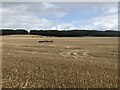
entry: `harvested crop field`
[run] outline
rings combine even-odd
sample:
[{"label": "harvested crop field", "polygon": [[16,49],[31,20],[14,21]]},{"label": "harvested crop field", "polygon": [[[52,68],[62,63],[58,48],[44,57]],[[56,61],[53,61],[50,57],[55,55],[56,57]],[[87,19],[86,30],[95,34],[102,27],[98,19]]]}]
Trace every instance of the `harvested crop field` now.
[{"label": "harvested crop field", "polygon": [[[118,38],[116,37],[51,37],[28,35],[10,35],[6,36],[2,36],[2,72],[2,87],[9,88],[13,88],[17,87],[24,88],[78,88],[116,88],[117,86],[118,74]],[[43,41],[41,40],[49,40],[52,42],[40,42],[38,41]]]}]

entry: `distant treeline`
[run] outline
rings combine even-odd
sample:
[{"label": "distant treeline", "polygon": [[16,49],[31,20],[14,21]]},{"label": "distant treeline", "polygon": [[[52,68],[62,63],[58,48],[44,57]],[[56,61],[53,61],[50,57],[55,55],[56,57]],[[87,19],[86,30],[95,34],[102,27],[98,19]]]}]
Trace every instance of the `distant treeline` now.
[{"label": "distant treeline", "polygon": [[15,30],[11,29],[1,29],[2,33],[1,31],[1,35],[7,35],[20,34],[28,34],[28,31],[23,29],[19,29]]},{"label": "distant treeline", "polygon": [[66,37],[74,37],[89,36],[114,36],[115,37],[120,36],[120,32],[116,31],[107,30],[105,31],[89,30],[75,30],[65,31],[51,30],[30,30],[30,34],[36,35],[51,36]]},{"label": "distant treeline", "polygon": [[15,30],[11,29],[2,29],[2,34],[0,35],[6,35],[21,34],[26,34],[37,35],[50,36],[65,37],[75,37],[90,36],[110,36],[115,37],[120,36],[120,31],[108,30],[104,31],[92,30],[70,30],[66,31],[68,30],[63,31],[53,30],[30,30],[30,32],[26,31],[28,30],[20,29]]}]

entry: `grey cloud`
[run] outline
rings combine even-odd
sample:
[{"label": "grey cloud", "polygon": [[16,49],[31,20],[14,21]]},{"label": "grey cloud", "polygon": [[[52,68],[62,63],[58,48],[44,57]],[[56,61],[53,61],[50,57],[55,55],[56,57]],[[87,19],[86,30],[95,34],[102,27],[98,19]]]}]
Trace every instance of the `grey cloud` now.
[{"label": "grey cloud", "polygon": [[56,15],[56,16],[60,13],[64,13],[64,9],[62,9],[56,5],[53,4],[55,3],[43,3],[39,2],[41,3],[34,2],[20,3],[16,3],[18,2],[14,3],[3,3],[3,9],[11,10],[11,12],[14,11],[17,13],[15,14],[28,14],[33,15],[31,14],[38,16],[52,15]]},{"label": "grey cloud", "polygon": [[[88,2],[89,3],[80,3],[76,2],[72,3],[68,2],[60,3],[53,2],[55,3],[45,3],[39,2],[41,3],[31,2],[27,3],[23,2],[19,3],[17,2],[15,3],[10,2],[6,3],[3,3],[2,8],[2,14],[3,18],[2,25],[3,23],[3,28],[19,28],[34,29],[73,29],[77,28],[94,29],[105,29],[107,28],[116,29],[117,25],[117,20],[115,15],[118,13],[113,13],[114,17],[112,16],[111,16],[110,12],[115,12],[115,8],[114,8],[110,10],[110,8],[114,6],[116,7],[116,3],[96,3],[97,2],[92,3]],[[103,11],[105,12],[109,12],[103,15],[106,15],[101,17],[96,17],[92,20],[88,21],[81,21],[81,23],[86,23],[88,22],[92,24],[93,25],[87,25],[76,27],[71,22],[67,23],[60,23],[56,21],[51,20],[44,18],[43,17],[47,16],[52,15],[58,18],[64,17],[72,9],[77,11],[79,12],[80,10],[81,12],[84,7],[87,9],[88,8],[92,8],[90,9],[96,10],[94,8],[98,7],[105,10]],[[113,23],[114,21],[114,25]],[[78,7],[80,8],[77,8]]]}]

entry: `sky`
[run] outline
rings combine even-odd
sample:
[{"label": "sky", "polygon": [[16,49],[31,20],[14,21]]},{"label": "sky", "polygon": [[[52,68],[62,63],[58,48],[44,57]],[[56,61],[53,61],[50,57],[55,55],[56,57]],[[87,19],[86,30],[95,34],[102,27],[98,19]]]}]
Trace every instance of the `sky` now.
[{"label": "sky", "polygon": [[116,2],[3,2],[2,5],[2,7],[0,7],[0,11],[2,11],[2,28],[22,29],[33,30],[37,29],[40,30],[63,30],[83,29],[86,30],[118,30],[118,3]]}]

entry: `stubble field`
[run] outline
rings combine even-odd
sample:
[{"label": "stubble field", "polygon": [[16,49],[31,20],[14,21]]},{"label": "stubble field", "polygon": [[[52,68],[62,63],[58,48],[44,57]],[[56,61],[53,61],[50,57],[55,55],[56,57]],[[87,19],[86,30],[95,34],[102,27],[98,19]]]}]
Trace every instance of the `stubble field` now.
[{"label": "stubble field", "polygon": [[[48,37],[29,35],[10,35],[8,36],[2,36],[2,44],[3,42],[2,49],[2,86],[6,88],[13,88],[17,87],[24,88],[115,88],[117,87],[118,73],[118,38],[116,37]],[[41,40],[51,40],[54,42],[37,42]]]}]

